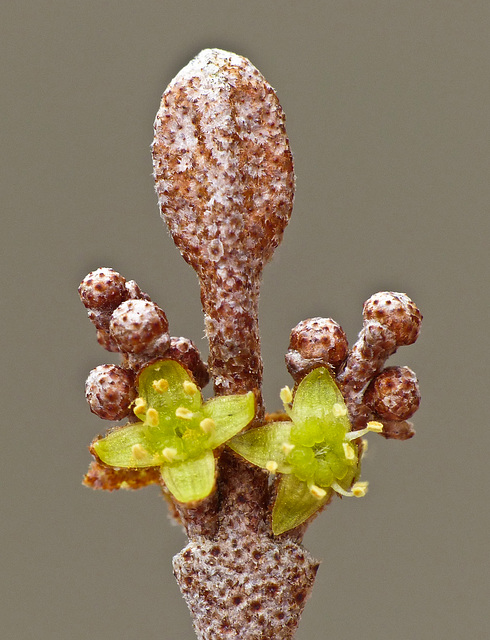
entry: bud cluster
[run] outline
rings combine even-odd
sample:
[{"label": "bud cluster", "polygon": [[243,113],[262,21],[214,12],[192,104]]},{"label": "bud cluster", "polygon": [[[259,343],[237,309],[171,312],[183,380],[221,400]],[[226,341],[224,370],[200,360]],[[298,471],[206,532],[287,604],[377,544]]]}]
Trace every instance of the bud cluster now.
[{"label": "bud cluster", "polygon": [[301,322],[292,330],[286,360],[288,370],[297,383],[312,369],[321,366],[327,366],[335,377],[347,404],[353,429],[363,428],[370,420],[379,420],[385,426],[382,433],[386,438],[407,439],[414,435],[411,424],[404,422],[414,414],[420,404],[420,391],[415,373],[407,367],[389,367],[383,370],[386,360],[401,346],[414,343],[419,333],[422,316],[414,303],[405,294],[393,292],[379,292],[366,301],[363,308],[363,327],[354,346],[349,350],[346,336],[341,327],[330,318],[313,318]]},{"label": "bud cluster", "polygon": [[87,309],[89,318],[96,327],[98,342],[108,351],[121,353],[122,359],[121,367],[111,364],[98,366],[90,372],[86,382],[86,397],[92,412],[105,420],[121,420],[129,415],[131,406],[136,397],[135,376],[144,365],[157,359],[167,358],[179,361],[189,370],[201,388],[209,382],[209,374],[197,348],[191,340],[181,337],[169,337],[167,316],[134,281],[129,281],[111,268],[99,268],[86,276],[79,287],[80,298]]}]

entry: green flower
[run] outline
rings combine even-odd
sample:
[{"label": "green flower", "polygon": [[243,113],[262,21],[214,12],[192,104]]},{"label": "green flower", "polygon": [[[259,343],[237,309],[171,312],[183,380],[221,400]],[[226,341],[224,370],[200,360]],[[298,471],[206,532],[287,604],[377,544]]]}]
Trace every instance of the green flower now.
[{"label": "green flower", "polygon": [[282,474],[272,515],[273,534],[278,535],[298,526],[328,502],[334,492],[344,495],[361,497],[367,492],[367,482],[356,482],[360,472],[360,463],[357,446],[352,442],[369,431],[380,431],[383,427],[378,423],[369,423],[367,428],[359,431],[351,431],[346,405],[337,386],[326,368],[320,367],[310,372],[300,383],[293,398],[290,389],[286,386],[281,392],[281,398],[291,421],[273,422],[234,437],[227,445],[250,462],[273,473]]},{"label": "green flower", "polygon": [[107,466],[136,469],[158,466],[166,486],[177,500],[184,503],[202,500],[210,494],[215,486],[216,466],[213,450],[241,431],[254,418],[255,404],[253,393],[217,397],[203,403],[201,392],[185,369],[175,361],[165,360],[151,364],[143,369],[137,381],[139,395],[134,404],[134,413],[141,420],[117,429],[92,444],[92,452]]}]

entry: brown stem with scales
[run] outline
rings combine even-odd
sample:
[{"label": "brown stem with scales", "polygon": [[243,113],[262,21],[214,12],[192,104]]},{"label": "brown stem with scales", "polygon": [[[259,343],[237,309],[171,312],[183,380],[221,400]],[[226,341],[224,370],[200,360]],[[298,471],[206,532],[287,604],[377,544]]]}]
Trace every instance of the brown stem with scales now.
[{"label": "brown stem with scales", "polygon": [[[209,366],[217,395],[254,391],[257,403],[255,426],[263,420],[261,357],[257,315],[261,270],[279,243],[291,213],[294,190],[293,162],[284,126],[284,116],[274,91],[247,59],[218,50],[205,50],[177,75],[165,92],[156,118],[153,150],[155,179],[161,212],[182,255],[198,273],[210,353]],[[198,638],[292,639],[319,565],[295,542],[272,540],[268,519],[269,491],[266,475],[228,453],[221,455],[216,517],[218,530],[211,537],[196,529],[195,517],[192,526],[187,528],[191,543],[174,560],[174,572],[193,617]]]}]

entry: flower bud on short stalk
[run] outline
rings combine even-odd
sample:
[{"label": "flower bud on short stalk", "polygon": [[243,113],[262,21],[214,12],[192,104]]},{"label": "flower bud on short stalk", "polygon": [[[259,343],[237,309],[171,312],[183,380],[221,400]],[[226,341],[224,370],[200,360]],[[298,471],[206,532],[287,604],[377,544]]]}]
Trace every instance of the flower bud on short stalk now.
[{"label": "flower bud on short stalk", "polygon": [[302,321],[291,331],[289,349],[286,355],[286,364],[289,372],[297,383],[312,369],[319,366],[327,366],[333,372],[338,369],[347,356],[348,348],[347,339],[343,330],[336,322],[329,318],[321,318],[317,317]]},{"label": "flower bud on short stalk", "polygon": [[180,72],[165,91],[155,122],[155,138],[153,144],[154,175],[161,213],[185,260],[195,269],[201,284],[201,298],[205,315],[205,327],[210,346],[210,370],[217,394],[257,390],[259,403],[262,374],[257,314],[261,271],[280,242],[291,213],[294,190],[293,162],[284,125],[284,115],[274,91],[254,66],[245,58],[216,49],[204,50]]},{"label": "flower bud on short stalk", "polygon": [[416,306],[406,294],[393,292],[380,292],[372,296],[365,302],[363,307],[364,325],[337,378],[348,407],[354,429],[364,426],[373,414],[363,401],[363,394],[368,384],[382,369],[388,357],[394,353],[399,346],[413,343],[418,337],[422,316]]}]

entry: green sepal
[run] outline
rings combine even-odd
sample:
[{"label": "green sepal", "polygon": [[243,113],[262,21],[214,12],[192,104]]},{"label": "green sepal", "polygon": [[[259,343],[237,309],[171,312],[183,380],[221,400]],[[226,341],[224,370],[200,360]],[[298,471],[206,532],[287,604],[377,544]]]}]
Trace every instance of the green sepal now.
[{"label": "green sepal", "polygon": [[332,409],[336,403],[341,407],[345,407],[345,402],[339,389],[328,371],[325,367],[319,367],[310,372],[301,382],[296,391],[292,408],[290,414],[293,421],[297,425],[301,425],[310,421],[313,417],[326,420],[326,424],[342,426],[345,432],[350,431],[350,423],[347,414],[340,416],[334,416]]},{"label": "green sepal", "polygon": [[161,472],[163,480],[167,488],[179,502],[187,503],[201,500],[210,495],[215,485],[215,480],[216,470],[215,459],[212,450],[206,450],[204,454],[196,458],[189,459],[183,462],[161,466]]},{"label": "green sepal", "polygon": [[[192,396],[184,391],[184,383],[192,381],[191,377],[185,368],[177,362],[172,360],[164,360],[145,367],[138,376],[137,383],[139,395],[145,399],[149,407],[153,407],[161,414],[169,413],[173,415],[177,407],[182,406],[191,411],[195,412],[200,409],[202,402],[202,396],[199,390]],[[163,392],[158,392],[152,384],[162,378],[166,380],[169,386],[167,391]]]},{"label": "green sepal", "polygon": [[[98,457],[103,463],[113,467],[134,468],[143,468],[160,465],[160,460],[155,458],[155,453],[152,446],[147,437],[147,427],[141,423],[127,425],[111,432],[105,437],[92,443],[92,449]],[[139,445],[138,457],[134,457],[133,448],[134,445]]]},{"label": "green sepal", "polygon": [[216,397],[209,400],[203,405],[202,410],[204,417],[212,419],[215,423],[215,429],[208,442],[208,446],[212,448],[216,448],[240,432],[246,425],[250,423],[255,414],[255,401],[253,392],[246,393],[248,394],[223,396]]},{"label": "green sepal", "polygon": [[262,468],[266,469],[268,464],[272,461],[278,464],[277,471],[281,473],[291,473],[291,466],[286,463],[287,452],[283,449],[285,443],[288,443],[292,426],[291,421],[283,422],[273,422],[257,428],[248,431],[235,437],[227,443],[229,447],[248,461],[253,464]]},{"label": "green sepal", "polygon": [[298,526],[304,522],[325,504],[328,502],[334,490],[328,489],[325,496],[319,499],[312,495],[306,482],[300,480],[293,474],[283,475],[279,483],[278,492],[272,514],[272,530],[275,535],[279,535]]},{"label": "green sepal", "polygon": [[[181,502],[192,502],[201,500],[209,495],[215,486],[216,466],[213,450],[241,431],[255,416],[255,398],[253,393],[214,398],[204,404],[201,393],[186,369],[174,360],[163,360],[149,365],[142,370],[137,379],[137,383],[140,399],[136,406],[143,421],[126,425],[111,432],[105,437],[94,442],[91,449],[101,462],[111,467],[134,468],[160,467],[162,477],[169,491]],[[209,424],[202,423],[207,417]]]}]

